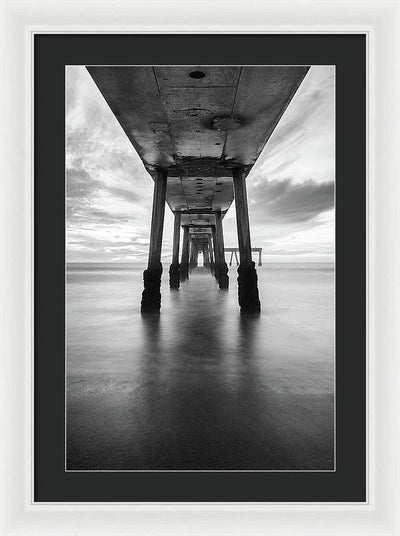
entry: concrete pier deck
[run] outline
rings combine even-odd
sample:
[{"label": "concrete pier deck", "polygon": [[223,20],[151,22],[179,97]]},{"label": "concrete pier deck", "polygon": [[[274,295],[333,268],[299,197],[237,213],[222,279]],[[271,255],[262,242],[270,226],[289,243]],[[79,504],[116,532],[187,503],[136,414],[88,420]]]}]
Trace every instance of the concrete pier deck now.
[{"label": "concrete pier deck", "polygon": [[232,169],[236,167],[244,168],[247,175],[267,142],[310,67],[260,66],[254,67],[244,66],[154,66],[88,66],[87,69],[149,172],[154,177],[155,169],[162,168],[168,172],[166,200],[172,211],[183,211],[181,225],[207,226],[215,225],[214,211],[221,211],[223,217],[233,201],[233,186]]}]

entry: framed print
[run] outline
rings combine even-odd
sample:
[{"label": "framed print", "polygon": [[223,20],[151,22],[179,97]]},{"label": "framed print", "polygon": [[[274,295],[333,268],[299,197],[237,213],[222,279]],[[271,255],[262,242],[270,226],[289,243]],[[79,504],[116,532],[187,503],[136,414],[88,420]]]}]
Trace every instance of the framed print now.
[{"label": "framed print", "polygon": [[[334,314],[334,71],[334,66],[231,65],[66,66],[66,192],[67,305],[66,314],[66,471],[159,471],[190,472],[335,471]],[[305,178],[287,179],[289,160],[306,159],[307,143],[314,149],[303,166]],[[299,303],[298,318],[282,324],[284,288],[289,289],[290,312],[294,313],[293,299]],[[109,109],[117,118],[111,134],[100,128],[101,146],[94,133]],[[295,148],[303,109],[307,109],[309,127],[303,119],[302,131],[314,133],[315,140],[301,139],[302,147]],[[309,170],[317,153],[315,139],[321,142],[320,153],[329,153],[319,170]],[[122,306],[133,312],[121,324],[111,319]],[[123,301],[110,307],[112,298],[104,299],[108,288]],[[292,280],[303,280],[314,289],[292,288]],[[126,206],[126,213],[106,209],[112,205]],[[288,147],[286,155],[277,142],[284,137]],[[265,339],[259,338],[271,325],[276,329]],[[197,49],[182,36],[182,47]],[[253,48],[243,37],[238,43],[245,48]],[[115,170],[115,161],[123,161],[123,171]],[[147,185],[149,174],[154,180],[154,192]],[[125,301],[128,284],[133,301]],[[271,138],[262,150],[263,142],[272,130]],[[111,36],[103,41],[114,49]],[[282,339],[291,340],[290,346],[281,346]],[[134,97],[125,105],[126,93]],[[136,158],[129,142],[139,151]],[[264,46],[275,47],[270,38]],[[99,362],[92,353],[104,356]],[[132,40],[130,48],[141,47]],[[127,397],[117,401],[125,390]]]},{"label": "framed print", "polygon": [[[357,224],[350,209],[365,197],[365,35],[186,36],[35,35],[35,145],[36,285],[53,289],[36,296],[35,309],[42,311],[35,324],[35,483],[35,501],[150,500],[365,501],[365,257],[364,202],[357,208]],[[341,229],[351,225],[355,239],[349,248]],[[250,59],[234,66],[237,49]],[[54,244],[51,264],[44,251],[51,240]],[[345,357],[344,339],[353,350],[351,359]],[[258,251],[257,268],[252,258],[252,242]],[[70,63],[82,53],[86,65]],[[237,252],[238,269],[227,257]],[[66,280],[65,292],[57,296],[57,287]],[[55,202],[43,206],[41,201],[47,194]],[[205,60],[188,64],[192,53]],[[45,117],[50,98],[54,103],[51,114]],[[65,377],[65,385],[47,379]],[[353,300],[343,300],[351,287]],[[65,173],[65,182],[52,177]]]},{"label": "framed print", "polygon": [[[111,5],[82,3],[83,26],[76,27],[77,8],[71,2],[59,3],[51,16],[41,4],[8,2],[4,8],[3,152],[5,238],[4,302],[5,424],[5,533],[62,533],[239,534],[343,533],[397,534],[398,401],[396,397],[399,244],[394,230],[398,224],[395,140],[399,141],[397,93],[399,89],[397,3],[380,3],[372,15],[360,4],[351,2],[338,12],[337,3],[292,5],[296,20],[290,23],[278,3],[255,4],[248,23],[238,28],[245,6],[233,5],[227,21],[208,31],[200,5],[183,8],[173,3],[151,17],[153,5],[117,4],[112,25],[108,23]],[[270,26],[260,29],[255,22],[269,18]]]}]

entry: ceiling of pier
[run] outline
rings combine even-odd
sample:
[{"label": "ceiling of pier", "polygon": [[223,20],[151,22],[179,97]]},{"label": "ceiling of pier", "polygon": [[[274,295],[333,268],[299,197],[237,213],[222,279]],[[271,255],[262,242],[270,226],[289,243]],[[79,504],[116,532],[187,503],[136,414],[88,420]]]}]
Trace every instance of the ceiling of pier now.
[{"label": "ceiling of pier", "polygon": [[219,210],[226,213],[233,200],[232,167],[243,167],[248,173],[260,154],[308,70],[307,66],[157,66],[87,66],[88,70],[104,97],[150,174],[159,166],[168,170],[167,201],[172,210],[187,210],[187,214],[182,215],[182,224],[210,225],[215,223],[214,216],[209,212]]}]

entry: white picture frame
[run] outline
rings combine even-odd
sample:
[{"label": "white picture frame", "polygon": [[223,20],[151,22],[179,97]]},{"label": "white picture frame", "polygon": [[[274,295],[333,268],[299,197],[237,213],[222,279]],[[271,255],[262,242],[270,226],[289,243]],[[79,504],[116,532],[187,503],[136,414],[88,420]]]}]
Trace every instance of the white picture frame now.
[{"label": "white picture frame", "polygon": [[[400,489],[399,483],[400,441],[399,367],[400,341],[400,209],[400,113],[400,5],[398,1],[374,0],[316,0],[220,1],[105,0],[4,0],[1,4],[1,163],[0,227],[1,237],[1,296],[2,426],[1,441],[3,522],[0,535],[126,535],[238,535],[309,536],[332,535],[399,536]],[[35,503],[32,498],[32,446],[33,406],[32,401],[33,313],[33,177],[32,126],[33,122],[32,43],[34,33],[366,33],[368,46],[367,95],[368,140],[367,253],[368,442],[368,491],[366,503]]]}]

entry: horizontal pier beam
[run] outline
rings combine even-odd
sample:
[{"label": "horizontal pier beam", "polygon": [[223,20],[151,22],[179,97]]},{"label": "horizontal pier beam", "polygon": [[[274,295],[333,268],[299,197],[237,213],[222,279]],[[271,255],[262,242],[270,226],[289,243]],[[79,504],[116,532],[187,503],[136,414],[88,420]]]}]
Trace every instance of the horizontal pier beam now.
[{"label": "horizontal pier beam", "polygon": [[[184,215],[192,215],[211,214],[215,214],[215,210],[211,208],[203,208],[201,209],[184,209],[179,212]],[[224,210],[220,212],[222,213],[220,214],[225,215],[227,211],[225,210],[224,212]]]},{"label": "horizontal pier beam", "polygon": [[[224,251],[227,252],[239,252],[239,248],[224,248]],[[262,252],[262,248],[258,248],[252,247],[251,250],[253,252]]]}]

